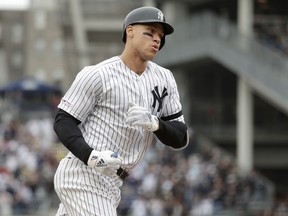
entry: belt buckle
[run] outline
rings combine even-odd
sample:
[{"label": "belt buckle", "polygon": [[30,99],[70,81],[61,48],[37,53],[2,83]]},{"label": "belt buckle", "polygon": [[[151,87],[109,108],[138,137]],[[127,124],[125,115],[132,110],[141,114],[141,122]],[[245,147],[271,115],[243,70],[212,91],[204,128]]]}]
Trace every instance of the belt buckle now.
[{"label": "belt buckle", "polygon": [[116,173],[119,177],[120,179],[125,180],[129,175],[129,173],[127,172],[128,171],[123,168],[121,166],[117,171],[117,173]]}]

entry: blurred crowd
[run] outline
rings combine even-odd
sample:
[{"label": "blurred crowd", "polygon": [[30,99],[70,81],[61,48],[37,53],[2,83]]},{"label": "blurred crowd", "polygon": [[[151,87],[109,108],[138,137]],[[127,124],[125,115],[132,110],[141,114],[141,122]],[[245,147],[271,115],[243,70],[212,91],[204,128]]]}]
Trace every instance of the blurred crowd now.
[{"label": "blurred crowd", "polygon": [[122,206],[120,204],[120,215],[141,216],[204,216],[227,215],[256,215],[260,216],[267,212],[271,213],[269,206],[269,192],[268,186],[265,182],[256,172],[252,172],[247,175],[241,175],[233,160],[224,154],[220,149],[207,145],[197,145],[197,143],[192,143],[187,150],[175,152],[159,144],[150,152],[143,163],[133,171],[124,185]]},{"label": "blurred crowd", "polygon": [[20,215],[35,213],[46,205],[47,208],[51,208],[49,204],[53,201],[51,195],[54,193],[53,184],[53,178],[56,167],[58,163],[55,148],[55,143],[57,140],[52,129],[52,122],[51,118],[44,118],[40,119],[31,119],[24,123],[17,120],[13,120],[0,124],[0,215]]},{"label": "blurred crowd", "polygon": [[286,56],[288,55],[288,21],[287,17],[279,16],[255,16],[255,25],[254,23],[255,30],[255,34],[259,40],[269,46],[273,49],[278,51]]},{"label": "blurred crowd", "polygon": [[[197,216],[232,215],[249,215],[253,209],[254,213],[250,215],[264,216],[272,215],[272,210],[267,203],[269,196],[269,191],[265,182],[255,171],[247,175],[240,175],[234,161],[215,146],[199,144],[192,135],[191,144],[183,151],[174,151],[160,143],[152,147],[142,163],[130,173],[129,177],[125,181],[122,188],[122,200],[119,206],[118,216]],[[53,129],[53,119],[47,117],[28,120],[24,122],[15,120],[0,123],[0,215],[23,215],[28,214],[33,215],[47,215],[47,211],[52,208],[57,208],[58,203],[53,188],[53,176],[59,161],[66,153],[55,136]],[[281,202],[272,216],[287,215],[287,203]],[[232,214],[226,213],[230,211],[234,212]]]}]

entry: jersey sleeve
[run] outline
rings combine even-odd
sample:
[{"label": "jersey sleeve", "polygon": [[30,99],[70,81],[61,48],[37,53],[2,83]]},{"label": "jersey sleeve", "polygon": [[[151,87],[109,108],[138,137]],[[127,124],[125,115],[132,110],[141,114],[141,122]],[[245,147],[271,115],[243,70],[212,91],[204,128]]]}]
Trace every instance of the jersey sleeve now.
[{"label": "jersey sleeve", "polygon": [[97,104],[97,102],[101,95],[102,89],[102,84],[100,76],[98,72],[91,66],[85,68],[78,73],[75,79],[70,87],[66,93],[61,100],[58,108],[62,109],[74,117],[82,122],[88,115],[91,111]]},{"label": "jersey sleeve", "polygon": [[177,84],[173,75],[171,71],[170,70],[166,70],[168,71],[167,77],[167,81],[169,86],[170,91],[168,99],[163,108],[163,111],[161,119],[168,121],[172,120],[176,120],[180,121],[184,123],[184,118],[182,112],[182,107],[178,90]]}]

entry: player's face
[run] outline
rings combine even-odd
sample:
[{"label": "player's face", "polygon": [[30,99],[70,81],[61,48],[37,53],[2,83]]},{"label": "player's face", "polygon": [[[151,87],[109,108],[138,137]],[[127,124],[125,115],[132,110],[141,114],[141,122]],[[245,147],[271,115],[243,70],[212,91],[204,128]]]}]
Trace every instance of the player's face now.
[{"label": "player's face", "polygon": [[164,37],[164,33],[162,25],[158,23],[153,23],[149,24],[133,25],[134,34],[133,41],[134,46],[137,51],[137,53],[144,61],[151,60],[155,57],[159,50],[159,48],[161,43],[161,39]]}]

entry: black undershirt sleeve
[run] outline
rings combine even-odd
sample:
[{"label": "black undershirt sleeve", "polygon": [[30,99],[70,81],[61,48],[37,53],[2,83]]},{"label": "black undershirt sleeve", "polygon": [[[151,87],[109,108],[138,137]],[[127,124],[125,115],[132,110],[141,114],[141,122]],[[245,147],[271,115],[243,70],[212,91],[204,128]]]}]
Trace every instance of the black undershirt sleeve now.
[{"label": "black undershirt sleeve", "polygon": [[154,133],[160,141],[164,144],[173,148],[178,149],[182,148],[186,146],[188,141],[187,131],[187,127],[183,122],[177,121],[165,121],[161,119],[159,119],[159,129],[156,131]]},{"label": "black undershirt sleeve", "polygon": [[55,118],[53,127],[55,132],[60,140],[66,148],[87,165],[87,162],[91,153],[93,149],[86,142],[78,126],[81,122],[77,119],[68,113],[61,109],[59,109],[57,113]]}]

